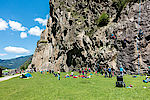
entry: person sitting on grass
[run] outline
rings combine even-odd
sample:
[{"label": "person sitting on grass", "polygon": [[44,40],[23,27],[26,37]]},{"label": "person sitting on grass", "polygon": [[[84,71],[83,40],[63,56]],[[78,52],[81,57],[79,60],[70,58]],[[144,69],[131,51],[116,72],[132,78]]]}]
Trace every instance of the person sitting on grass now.
[{"label": "person sitting on grass", "polygon": [[97,70],[95,70],[95,74],[97,75]]},{"label": "person sitting on grass", "polygon": [[146,74],[146,79],[142,81],[145,83],[146,83],[150,82],[150,76],[147,76]]},{"label": "person sitting on grass", "polygon": [[88,68],[90,74],[91,70],[89,67],[89,70]]},{"label": "person sitting on grass", "polygon": [[66,76],[65,74],[65,78],[69,78],[70,77],[68,73]]},{"label": "person sitting on grass", "polygon": [[23,73],[22,76],[19,78],[27,78]]},{"label": "person sitting on grass", "polygon": [[74,73],[72,71],[70,76],[73,76]]},{"label": "person sitting on grass", "polygon": [[23,75],[19,78],[25,79],[26,78],[32,78],[32,75],[29,73],[25,74],[26,75],[22,74]]},{"label": "person sitting on grass", "polygon": [[47,71],[47,75],[49,73],[48,69]]}]

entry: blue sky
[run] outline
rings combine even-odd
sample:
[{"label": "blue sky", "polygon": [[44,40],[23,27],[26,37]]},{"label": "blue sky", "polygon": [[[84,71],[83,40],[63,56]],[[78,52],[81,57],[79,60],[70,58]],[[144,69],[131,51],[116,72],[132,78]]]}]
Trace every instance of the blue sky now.
[{"label": "blue sky", "polygon": [[29,55],[34,53],[36,46],[37,41],[40,39],[40,35],[41,31],[45,29],[45,27],[47,20],[49,12],[49,0],[0,0],[0,59],[8,59],[17,57],[23,55]]}]

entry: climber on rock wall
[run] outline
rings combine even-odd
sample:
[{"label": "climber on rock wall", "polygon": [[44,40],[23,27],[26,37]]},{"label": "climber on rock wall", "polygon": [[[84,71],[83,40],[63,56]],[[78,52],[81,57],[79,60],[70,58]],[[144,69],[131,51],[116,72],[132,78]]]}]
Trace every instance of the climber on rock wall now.
[{"label": "climber on rock wall", "polygon": [[143,33],[141,28],[138,35],[138,39],[141,40],[143,37]]}]

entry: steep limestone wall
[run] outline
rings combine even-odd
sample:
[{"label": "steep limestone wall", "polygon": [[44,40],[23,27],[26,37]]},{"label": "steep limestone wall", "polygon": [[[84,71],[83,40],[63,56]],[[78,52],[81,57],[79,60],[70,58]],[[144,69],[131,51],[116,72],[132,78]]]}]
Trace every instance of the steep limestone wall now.
[{"label": "steep limestone wall", "polygon": [[[46,30],[41,34],[41,39],[38,41],[36,50],[35,51],[32,62],[32,66],[34,66],[38,69],[54,69],[56,72],[59,68],[62,71],[67,71],[88,65],[92,67],[96,64],[105,65],[107,64],[117,70],[120,65],[123,65],[127,72],[133,71],[137,71],[137,62],[138,56],[136,43],[137,43],[136,37],[138,32],[138,10],[139,4],[137,3],[132,4],[128,4],[126,8],[121,12],[121,15],[117,22],[112,22],[116,18],[117,12],[111,0],[103,0],[105,1],[97,0],[50,0],[50,17],[48,21]],[[146,1],[142,3],[141,8],[142,12],[141,13],[141,24],[140,24],[142,31],[144,34],[143,39],[138,41],[139,46],[140,60],[140,67],[144,70],[150,63],[150,48],[149,50],[150,42],[150,19],[149,21],[150,15],[150,1],[146,0]],[[104,11],[109,15],[110,21],[107,26],[99,27],[96,22],[99,17]],[[117,39],[111,39],[111,35],[113,32],[117,37]]]}]

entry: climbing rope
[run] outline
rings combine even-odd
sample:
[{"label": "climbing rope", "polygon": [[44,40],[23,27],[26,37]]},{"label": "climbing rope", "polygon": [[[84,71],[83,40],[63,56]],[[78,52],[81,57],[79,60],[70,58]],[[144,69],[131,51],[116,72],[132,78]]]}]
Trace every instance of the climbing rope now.
[{"label": "climbing rope", "polygon": [[137,47],[138,59],[138,74],[140,74],[140,61],[139,63],[140,58],[139,55],[140,57],[139,52],[139,48],[138,41],[138,37],[140,30],[140,23],[141,17],[140,19],[141,13],[141,0],[139,0],[139,11],[138,24],[138,30],[139,32],[137,34]]}]

